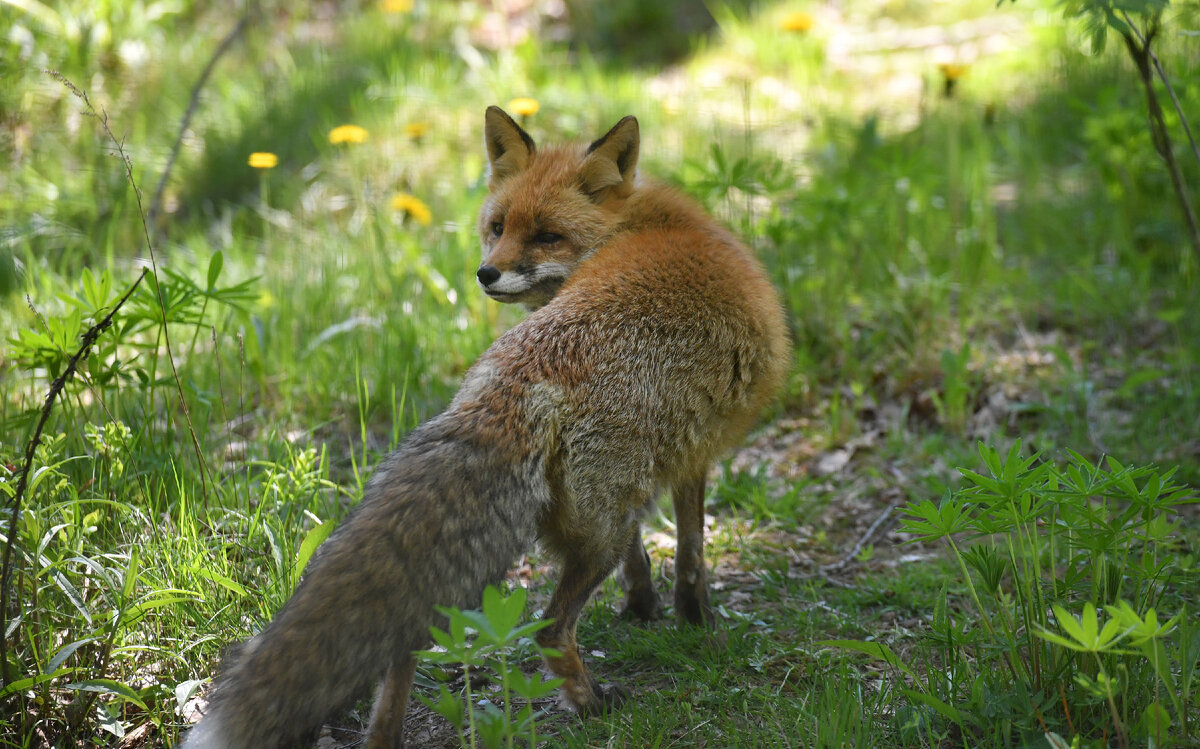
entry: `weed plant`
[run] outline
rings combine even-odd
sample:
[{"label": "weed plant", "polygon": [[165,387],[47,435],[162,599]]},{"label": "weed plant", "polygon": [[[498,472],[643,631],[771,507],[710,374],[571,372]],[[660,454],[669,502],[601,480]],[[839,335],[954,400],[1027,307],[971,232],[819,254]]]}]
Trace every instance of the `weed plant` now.
[{"label": "weed plant", "polygon": [[[448,619],[448,630],[430,628],[436,648],[418,653],[427,663],[457,667],[465,678],[462,696],[457,695],[443,682],[438,684],[438,697],[420,699],[448,721],[459,733],[461,746],[475,748],[480,742],[489,749],[512,748],[518,737],[532,749],[538,745],[537,728],[544,718],[545,710],[535,710],[533,701],[553,694],[563,680],[557,678],[544,680],[538,671],[527,677],[518,664],[510,663],[511,651],[521,645],[534,657],[554,655],[556,651],[538,646],[529,636],[551,624],[552,620],[544,618],[520,625],[526,602],[525,590],[519,587],[506,596],[492,585],[484,590],[481,609],[465,612],[456,608],[438,608]],[[472,692],[473,672],[485,672],[499,681],[495,695],[482,696],[477,703]],[[514,701],[518,696],[526,702],[514,712]]]},{"label": "weed plant", "polygon": [[[1003,745],[1029,743],[1040,733],[1054,746],[1105,746],[1113,738],[1119,745],[1188,746],[1195,737],[1194,715],[1200,642],[1191,593],[1200,582],[1193,556],[1177,531],[1188,506],[1197,502],[1195,491],[1172,482],[1173,471],[1127,467],[1109,457],[1103,467],[1074,452],[1064,467],[1042,459],[1041,455],[1022,456],[1019,441],[1003,456],[992,447],[979,446],[986,473],[961,468],[967,484],[936,503],[927,499],[907,505],[901,527],[916,542],[945,542],[959,571],[957,579],[947,581],[931,619],[922,664],[907,665],[883,643],[858,641],[832,643],[867,653],[896,667],[911,683],[901,690],[928,711],[930,720],[920,721],[927,742],[949,734],[938,723],[953,725],[966,742],[1001,739]],[[953,592],[963,586],[967,599],[960,604]]]}]

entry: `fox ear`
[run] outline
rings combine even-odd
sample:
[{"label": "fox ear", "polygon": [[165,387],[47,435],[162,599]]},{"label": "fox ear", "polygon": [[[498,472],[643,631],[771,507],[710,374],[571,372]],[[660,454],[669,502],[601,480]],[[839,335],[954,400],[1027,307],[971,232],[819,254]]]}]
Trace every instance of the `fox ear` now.
[{"label": "fox ear", "polygon": [[583,191],[591,196],[594,201],[600,202],[607,197],[606,190],[612,188],[614,194],[620,197],[627,197],[632,191],[638,157],[640,139],[638,122],[634,116],[626,116],[604,135],[589,146],[585,159],[579,170]]},{"label": "fox ear", "polygon": [[485,141],[490,165],[489,188],[522,171],[528,166],[535,148],[534,141],[511,117],[497,106],[488,106],[485,115]]}]

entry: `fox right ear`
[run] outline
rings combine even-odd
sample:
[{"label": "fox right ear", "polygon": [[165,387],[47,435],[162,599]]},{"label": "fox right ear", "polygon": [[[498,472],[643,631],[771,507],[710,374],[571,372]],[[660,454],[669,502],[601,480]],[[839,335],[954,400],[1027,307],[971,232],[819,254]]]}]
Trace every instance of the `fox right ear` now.
[{"label": "fox right ear", "polygon": [[510,116],[497,106],[488,106],[485,115],[485,141],[490,165],[489,180],[489,187],[493,187],[500,182],[524,170],[528,165],[535,149],[534,141]]}]

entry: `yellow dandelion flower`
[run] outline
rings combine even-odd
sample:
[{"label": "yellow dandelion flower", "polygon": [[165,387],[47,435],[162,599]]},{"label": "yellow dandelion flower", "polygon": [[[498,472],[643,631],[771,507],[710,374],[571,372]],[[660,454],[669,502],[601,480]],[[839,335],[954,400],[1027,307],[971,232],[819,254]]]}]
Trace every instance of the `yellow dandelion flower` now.
[{"label": "yellow dandelion flower", "polygon": [[248,161],[249,166],[258,169],[271,169],[278,165],[278,158],[276,154],[268,152],[255,152],[250,154]]},{"label": "yellow dandelion flower", "polygon": [[380,6],[384,12],[391,13],[407,13],[413,11],[413,0],[381,0]]},{"label": "yellow dandelion flower", "polygon": [[957,81],[965,76],[969,68],[967,64],[953,63],[943,63],[938,66],[944,78],[948,81]]},{"label": "yellow dandelion flower", "polygon": [[780,27],[786,31],[801,33],[809,31],[814,25],[814,19],[811,14],[804,12],[793,12],[785,16],[780,23]]},{"label": "yellow dandelion flower", "polygon": [[424,226],[429,226],[432,221],[432,215],[430,209],[424,202],[412,195],[405,193],[397,193],[391,200],[391,208],[396,211],[402,212]]},{"label": "yellow dandelion flower", "polygon": [[429,131],[430,127],[427,123],[421,122],[412,122],[405,126],[405,133],[409,138],[418,139],[424,136]]},{"label": "yellow dandelion flower", "polygon": [[358,144],[365,142],[368,137],[368,131],[361,127],[356,125],[342,125],[331,130],[328,137],[331,144],[351,143]]},{"label": "yellow dandelion flower", "polygon": [[521,116],[531,116],[535,114],[539,111],[540,105],[536,99],[528,97],[519,97],[511,100],[508,104],[508,109],[515,114]]}]

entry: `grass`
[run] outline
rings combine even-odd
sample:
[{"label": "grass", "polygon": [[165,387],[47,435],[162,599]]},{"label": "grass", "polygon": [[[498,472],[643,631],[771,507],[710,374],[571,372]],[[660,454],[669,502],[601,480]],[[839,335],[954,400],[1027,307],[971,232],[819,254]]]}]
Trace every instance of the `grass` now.
[{"label": "grass", "polygon": [[[783,294],[797,347],[788,389],[763,430],[712,481],[710,556],[723,623],[715,635],[616,621],[617,585],[607,582],[580,630],[600,677],[622,681],[638,699],[604,720],[552,719],[555,741],[566,745],[1015,746],[1042,737],[1018,720],[950,721],[924,694],[978,717],[989,703],[1030,715],[1031,697],[952,656],[936,635],[972,610],[968,582],[940,544],[916,544],[890,520],[832,573],[883,511],[964,489],[958,466],[983,472],[976,439],[1062,462],[1070,449],[1089,459],[1178,468],[1175,481],[1200,483],[1197,269],[1147,130],[1139,85],[1119,49],[1089,57],[1083,34],[1043,3],[851,2],[711,5],[715,31],[670,40],[677,66],[624,68],[604,49],[552,41],[570,28],[545,15],[539,33],[496,41],[488,29],[522,27],[475,3],[417,3],[410,13],[386,14],[376,4],[341,5],[336,16],[264,6],[213,72],[169,183],[154,250],[161,270],[138,289],[55,405],[17,527],[7,677],[21,684],[2,697],[0,746],[171,743],[223,646],[255,632],[288,597],[303,553],[358,500],[371,467],[410,427],[447,403],[463,370],[522,312],[490,303],[475,288],[474,212],[483,196],[482,106],[529,95],[542,105],[524,124],[538,141],[593,137],[630,112],[642,122],[642,167],[692,193],[755,246]],[[191,2],[160,6],[73,2],[43,12],[0,6],[9,34],[0,49],[8,85],[0,90],[1,147],[10,166],[0,176],[0,324],[8,341],[0,362],[0,490],[9,501],[44,394],[78,346],[78,338],[134,281],[147,261],[140,214],[113,147],[73,95],[41,71],[54,68],[88,92],[124,143],[144,196],[152,191],[201,68],[236,20]],[[1154,703],[1174,718],[1163,746],[1195,739],[1195,693],[1182,666],[1162,690],[1152,670],[1131,659],[1127,694],[1159,694],[1119,721],[1132,742]],[[1138,600],[1167,619],[1193,585],[1194,511],[1181,503],[1161,510],[1178,573]],[[1195,36],[1164,35],[1160,53],[1193,129],[1200,120],[1200,50]],[[1080,712],[1044,711],[1050,729],[1094,747],[1118,736],[1108,712],[1088,704]],[[929,690],[892,664],[816,643],[838,639],[886,644]],[[914,29],[1011,29],[917,48],[896,33]],[[389,207],[396,193],[413,194],[431,209],[431,225]],[[370,131],[365,144],[329,144],[328,130],[352,122]],[[1104,598],[1079,590],[1054,593],[1075,614]],[[937,62],[970,63],[948,99]],[[782,32],[778,22],[795,9],[813,14],[810,32]],[[245,163],[253,150],[277,153],[279,166],[258,172]],[[670,579],[670,544],[655,544],[655,567]],[[1186,627],[1165,647],[1172,656],[1191,652]],[[962,677],[944,690],[931,679],[951,663]],[[670,520],[652,512],[647,533],[671,535]],[[534,574],[532,598],[544,601],[550,580]],[[637,12],[615,2],[595,23]],[[982,659],[988,643],[959,645],[960,652]],[[1194,193],[1200,167],[1180,158]],[[1033,597],[1042,585],[1023,578],[1018,589]],[[181,391],[201,457],[192,450]],[[165,358],[169,332],[178,382]],[[1193,699],[1178,711],[1167,692]]]}]

